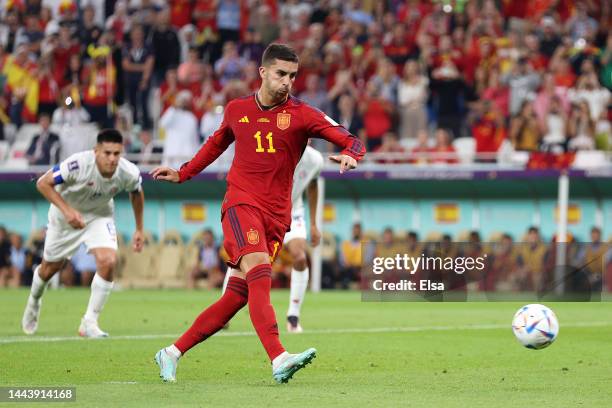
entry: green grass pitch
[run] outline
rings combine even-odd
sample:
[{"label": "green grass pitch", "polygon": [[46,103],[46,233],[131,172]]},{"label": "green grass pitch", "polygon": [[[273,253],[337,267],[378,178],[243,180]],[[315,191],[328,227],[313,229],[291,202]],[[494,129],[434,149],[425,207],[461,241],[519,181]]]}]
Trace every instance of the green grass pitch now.
[{"label": "green grass pitch", "polygon": [[204,407],[366,406],[371,407],[506,407],[527,406],[550,407],[610,407],[612,401],[612,303],[548,303],[560,319],[560,333],[556,342],[547,349],[535,351],[522,348],[511,333],[510,322],[520,303],[363,303],[358,292],[331,292],[307,295],[302,315],[305,334],[289,335],[284,331],[288,292],[275,290],[272,297],[281,329],[281,339],[291,353],[311,347],[318,348],[318,357],[287,385],[278,385],[273,382],[269,363],[244,310],[235,317],[230,328],[193,349],[180,361],[176,384],[161,384],[153,357],[158,349],[172,342],[218,294],[198,291],[121,291],[113,293],[101,317],[101,327],[115,338],[100,340],[77,339],[76,332],[89,295],[89,290],[51,290],[45,294],[39,332],[26,340],[19,327],[28,292],[24,290],[0,290],[0,386],[76,386],[77,403],[53,403],[53,407],[199,406]]}]

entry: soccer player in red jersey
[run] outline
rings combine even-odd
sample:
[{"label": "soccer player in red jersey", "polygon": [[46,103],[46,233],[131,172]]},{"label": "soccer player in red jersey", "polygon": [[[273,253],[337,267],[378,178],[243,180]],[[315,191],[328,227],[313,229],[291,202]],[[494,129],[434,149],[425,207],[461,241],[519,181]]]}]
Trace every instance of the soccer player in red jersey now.
[{"label": "soccer player in red jersey", "polygon": [[259,72],[263,82],[257,93],[233,100],[227,104],[222,124],[190,161],[182,165],[179,171],[162,165],[151,172],[154,179],[182,183],[197,175],[223,153],[231,143],[235,142],[235,156],[227,177],[227,191],[222,204],[222,227],[224,235],[224,246],[230,258],[228,262],[232,272],[226,290],[219,300],[201,313],[190,328],[173,344],[159,351],[154,358],[160,367],[160,377],[165,381],[175,381],[177,360],[191,348],[216,333],[247,303],[251,319],[258,336],[272,363],[273,377],[278,382],[286,382],[315,357],[316,350],[311,348],[299,354],[289,354],[281,344],[274,310],[270,301],[271,277],[271,264],[278,253],[291,223],[291,196],[294,171],[310,137],[323,138],[344,149],[340,153],[329,158],[340,164],[340,174],[354,168],[366,151],[360,141],[322,112],[291,96],[290,91],[298,71],[298,58],[294,51],[286,45],[272,44],[264,52]]}]

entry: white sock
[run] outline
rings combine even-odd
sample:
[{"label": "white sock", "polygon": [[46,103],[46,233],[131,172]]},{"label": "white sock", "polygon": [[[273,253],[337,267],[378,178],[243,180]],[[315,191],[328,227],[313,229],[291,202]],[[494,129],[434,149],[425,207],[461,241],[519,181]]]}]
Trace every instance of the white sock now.
[{"label": "white sock", "polygon": [[97,323],[99,315],[102,310],[113,287],[113,282],[107,281],[101,277],[96,273],[92,281],[90,298],[86,312],[84,317],[85,319]]},{"label": "white sock", "polygon": [[309,276],[309,270],[307,267],[304,271],[298,271],[293,268],[291,273],[290,292],[290,299],[288,311],[286,316],[294,316],[299,317],[301,308],[305,295],[306,290],[308,286]]},{"label": "white sock", "polygon": [[39,274],[40,265],[39,267],[38,265],[34,271],[32,282],[30,295],[28,299],[28,304],[33,304],[37,303],[44,293],[45,289],[47,285],[47,282],[43,281]]},{"label": "white sock", "polygon": [[272,368],[274,372],[290,355],[287,351],[286,351],[285,351],[275,358],[273,359],[272,364]]},{"label": "white sock", "polygon": [[225,293],[229,279],[233,270],[233,268],[228,268],[225,275],[222,288],[222,295]]},{"label": "white sock", "polygon": [[165,348],[165,351],[171,356],[178,360],[182,355],[181,351],[173,344]]}]

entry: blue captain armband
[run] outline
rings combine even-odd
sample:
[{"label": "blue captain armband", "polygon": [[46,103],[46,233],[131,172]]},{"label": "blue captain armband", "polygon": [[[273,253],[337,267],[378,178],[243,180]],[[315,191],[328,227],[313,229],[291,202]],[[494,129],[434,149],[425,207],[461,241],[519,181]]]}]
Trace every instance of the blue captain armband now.
[{"label": "blue captain armband", "polygon": [[64,180],[61,174],[60,167],[59,165],[55,165],[52,169],[54,184],[56,185],[64,183]]}]

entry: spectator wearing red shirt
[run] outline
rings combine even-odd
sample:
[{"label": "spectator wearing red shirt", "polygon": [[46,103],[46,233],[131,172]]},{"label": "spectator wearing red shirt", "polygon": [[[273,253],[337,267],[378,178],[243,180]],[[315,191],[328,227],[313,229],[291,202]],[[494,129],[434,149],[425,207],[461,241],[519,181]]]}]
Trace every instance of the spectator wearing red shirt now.
[{"label": "spectator wearing red shirt", "polygon": [[491,101],[494,105],[495,109],[505,116],[509,114],[509,89],[501,83],[499,71],[495,69],[488,73],[489,75],[487,87],[482,92],[482,99]]},{"label": "spectator wearing red shirt", "polygon": [[52,61],[51,56],[47,54],[41,57],[39,66],[38,75],[39,95],[38,114],[46,114],[51,116],[57,107],[57,102],[60,93],[60,89],[58,84],[52,73]]},{"label": "spectator wearing red shirt", "polygon": [[430,150],[433,155],[430,160],[430,163],[437,164],[449,164],[458,162],[456,155],[456,151],[450,142],[451,138],[450,133],[448,130],[441,128],[437,128],[435,135],[436,141],[436,145]]},{"label": "spectator wearing red shirt", "polygon": [[[449,35],[445,35],[440,38],[437,50],[433,56],[433,65],[437,67],[441,66],[443,62],[449,59],[459,68],[463,67],[464,58],[463,53],[461,49],[454,46],[452,37]],[[478,61],[474,61],[475,66],[479,64],[480,60],[478,58]]]},{"label": "spectator wearing red shirt", "polygon": [[[185,25],[190,23],[194,7],[192,0],[169,0],[168,3],[170,10],[170,23],[174,28],[179,29]],[[211,1],[197,1],[194,3],[208,3]]]},{"label": "spectator wearing red shirt", "polygon": [[129,32],[131,28],[131,23],[129,15],[128,17],[127,3],[122,1],[116,1],[114,8],[114,13],[106,20],[105,27],[106,29],[111,31],[114,37],[114,42],[118,44],[122,44],[124,37],[125,33]]},{"label": "spectator wearing red shirt", "polygon": [[[503,115],[499,112],[491,101],[487,100],[483,100],[478,106],[471,118],[471,127],[472,135],[476,142],[476,153],[496,153],[499,149],[506,136],[506,132]],[[481,161],[490,162],[496,160],[495,158],[478,160]]]},{"label": "spectator wearing red shirt", "polygon": [[214,32],[216,31],[216,14],[217,0],[210,0],[208,1],[196,1],[194,7],[192,16],[195,24],[199,33],[206,29],[208,29]]},{"label": "spectator wearing red shirt", "polygon": [[429,155],[431,151],[431,148],[429,144],[429,136],[426,130],[422,130],[417,133],[417,143],[415,147],[411,149],[411,154],[413,157],[411,161],[412,163],[420,165],[426,165],[429,160]]},{"label": "spectator wearing red shirt", "polygon": [[72,56],[78,56],[80,52],[80,46],[77,40],[73,36],[68,25],[60,25],[58,44],[53,51],[53,57],[54,61],[53,65],[56,79],[62,77],[67,70]]},{"label": "spectator wearing red shirt", "polygon": [[[373,153],[386,153],[396,155],[402,154],[407,152],[399,142],[397,134],[392,132],[388,132],[383,135],[382,140],[382,144],[373,150]],[[399,157],[390,157],[386,158],[375,159],[377,163],[404,163],[407,161],[403,158]]]},{"label": "spectator wearing red shirt", "polygon": [[112,104],[116,89],[116,71],[110,57],[110,49],[104,46],[96,48],[91,46],[88,51],[93,60],[85,69],[83,73],[83,98],[84,106],[93,121],[99,124],[100,128],[112,128],[113,120]]},{"label": "spectator wearing red shirt", "polygon": [[391,130],[392,126],[392,114],[393,108],[392,103],[381,97],[380,90],[374,82],[370,81],[367,86],[366,93],[362,99],[360,109],[363,116],[364,125],[368,150],[373,150],[382,143],[382,138],[385,133]]},{"label": "spectator wearing red shirt", "polygon": [[526,57],[533,68],[537,71],[541,73],[546,70],[549,61],[547,57],[543,55],[540,51],[540,42],[538,38],[535,34],[527,34],[524,39],[526,50]]},{"label": "spectator wearing red shirt", "polygon": [[550,62],[549,68],[554,73],[555,83],[558,87],[562,87],[568,89],[572,87],[577,79],[570,62],[571,41],[568,37],[564,37],[560,46],[556,50]]},{"label": "spectator wearing red shirt", "polygon": [[394,65],[397,74],[401,74],[405,63],[415,52],[415,39],[407,33],[404,24],[400,23],[396,23],[393,28],[390,40],[383,48],[386,57],[391,60]]}]

